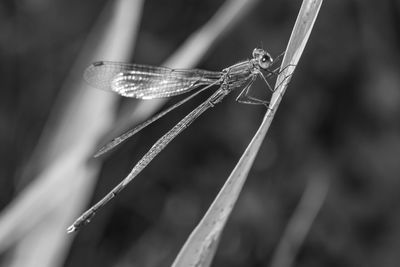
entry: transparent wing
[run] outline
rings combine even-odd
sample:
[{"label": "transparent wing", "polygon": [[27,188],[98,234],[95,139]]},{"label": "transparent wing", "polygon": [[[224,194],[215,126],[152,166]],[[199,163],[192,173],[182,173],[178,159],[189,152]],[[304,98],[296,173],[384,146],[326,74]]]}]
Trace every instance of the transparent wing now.
[{"label": "transparent wing", "polygon": [[114,62],[101,61],[94,63],[87,68],[84,74],[85,80],[92,86],[100,89],[113,91],[123,96],[145,99],[159,98],[172,96],[184,93],[194,89],[199,86],[213,84],[221,78],[222,72],[207,71],[198,69],[178,70],[162,67]]}]

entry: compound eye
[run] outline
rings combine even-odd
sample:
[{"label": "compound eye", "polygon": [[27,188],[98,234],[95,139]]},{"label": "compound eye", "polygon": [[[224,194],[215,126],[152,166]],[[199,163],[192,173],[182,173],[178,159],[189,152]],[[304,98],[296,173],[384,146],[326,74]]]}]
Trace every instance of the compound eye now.
[{"label": "compound eye", "polygon": [[270,55],[266,54],[265,54],[260,58],[259,63],[259,64],[262,69],[266,69],[271,65],[273,60],[272,59]]}]

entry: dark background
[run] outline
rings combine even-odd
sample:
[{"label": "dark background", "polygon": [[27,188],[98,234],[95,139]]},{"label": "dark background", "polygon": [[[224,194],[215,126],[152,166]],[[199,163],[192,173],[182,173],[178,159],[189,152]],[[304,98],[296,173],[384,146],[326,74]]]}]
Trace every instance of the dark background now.
[{"label": "dark background", "polygon": [[[317,170],[330,178],[329,194],[296,260],[296,266],[397,266],[400,261],[400,79],[399,75],[400,19],[400,1],[391,0],[371,1],[324,1],[309,41],[242,193],[223,235],[213,266],[267,266],[285,227],[298,202],[310,177]],[[129,188],[103,210],[90,225],[77,234],[64,266],[149,266],[168,266],[219,190],[259,126],[265,111],[263,107],[238,104],[232,95],[213,109],[207,112],[176,139],[141,174]],[[62,84],[88,33],[106,1],[38,1],[3,1],[0,5],[0,147],[0,207],[4,208],[19,191],[18,173],[30,157]],[[262,46],[275,56],[284,50],[302,1],[275,1],[263,1],[213,47],[198,67],[211,70],[218,70],[250,57],[253,47]],[[161,1],[149,0],[145,2],[140,30],[132,62],[152,64],[160,64],[195,30],[210,18],[223,1]],[[110,155],[105,162],[92,202],[104,195],[129,171],[135,161],[166,131],[195,106],[199,99],[174,112],[150,127]],[[121,99],[121,105],[129,105],[130,99]],[[262,82],[253,87],[263,87]]]}]

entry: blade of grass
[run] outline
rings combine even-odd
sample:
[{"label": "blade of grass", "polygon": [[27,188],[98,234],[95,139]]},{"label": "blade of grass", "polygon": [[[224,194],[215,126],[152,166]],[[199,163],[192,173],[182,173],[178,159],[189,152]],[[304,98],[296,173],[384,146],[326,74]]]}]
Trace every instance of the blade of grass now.
[{"label": "blade of grass", "polygon": [[327,175],[315,174],[309,179],[307,186],[295,211],[289,221],[281,239],[278,245],[272,261],[271,267],[288,267],[292,266],[296,256],[308,233],[313,223],[327,196],[329,185],[329,181]]},{"label": "blade of grass", "polygon": [[[13,266],[58,266],[63,264],[63,258],[73,238],[66,238],[64,229],[68,224],[86,204],[94,187],[95,181],[100,165],[87,162],[100,136],[111,127],[112,120],[111,115],[115,109],[116,97],[101,91],[88,89],[82,82],[82,70],[95,58],[104,57],[116,60],[127,60],[133,46],[137,27],[141,12],[142,1],[120,0],[106,7],[98,25],[97,32],[92,35],[72,69],[71,73],[62,90],[67,91],[73,91],[72,99],[59,110],[60,115],[56,119],[60,121],[52,136],[48,130],[42,139],[48,141],[47,147],[42,147],[46,154],[41,157],[44,169],[29,186],[25,188],[3,212],[0,221],[0,251],[3,251],[18,241],[18,245],[13,256]],[[58,101],[62,103],[64,94]]]},{"label": "blade of grass", "polygon": [[[64,229],[66,224],[82,205],[87,202],[88,194],[77,194],[71,197],[71,191],[79,193],[82,189],[86,190],[94,187],[96,181],[91,177],[96,177],[100,169],[97,163],[86,164],[86,154],[90,147],[86,146],[69,151],[47,168],[45,172],[41,174],[39,179],[19,198],[12,204],[17,208],[13,210],[15,216],[26,219],[24,223],[16,222],[18,228],[12,230],[8,233],[14,237],[19,239],[13,251],[10,261],[7,266],[11,267],[30,266],[53,267],[58,266],[62,266],[70,244],[73,238],[66,238]],[[18,207],[26,206],[28,202],[32,203],[34,211],[30,212]],[[68,188],[68,190],[58,190],[56,194],[47,193],[55,188]],[[44,196],[38,200],[37,193],[42,192]],[[12,240],[7,240],[6,244],[2,244],[2,250],[4,245],[9,244]],[[78,179],[72,183],[68,178]],[[43,209],[36,208],[39,204]]]},{"label": "blade of grass", "polygon": [[213,257],[223,229],[243,186],[258,151],[267,132],[287,86],[303,51],[310,34],[322,2],[322,0],[304,0],[301,7],[282,62],[281,71],[277,78],[275,88],[270,105],[261,125],[221,190],[200,222],[191,234],[176,258],[172,266],[176,267],[181,266],[209,266]]}]

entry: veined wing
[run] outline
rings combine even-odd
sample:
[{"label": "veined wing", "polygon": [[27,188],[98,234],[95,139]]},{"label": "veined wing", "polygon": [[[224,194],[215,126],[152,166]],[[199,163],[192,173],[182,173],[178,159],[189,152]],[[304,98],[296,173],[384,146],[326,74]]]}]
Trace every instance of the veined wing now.
[{"label": "veined wing", "polygon": [[184,93],[203,85],[215,84],[221,77],[222,73],[218,72],[195,69],[182,70],[163,67],[115,62],[100,61],[94,63],[87,68],[84,74],[85,80],[94,87],[101,89],[114,91],[123,96],[145,99],[159,98],[177,95]]},{"label": "veined wing", "polygon": [[100,149],[93,157],[97,157],[109,151],[132,136],[140,131],[155,121],[159,119],[178,107],[185,103],[197,95],[206,90],[217,83],[216,81],[214,84],[211,84],[201,88],[187,97],[183,99],[166,109],[147,120],[133,128],[125,132],[112,140],[102,147]]}]

